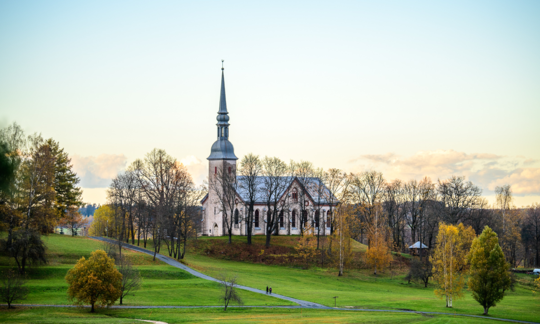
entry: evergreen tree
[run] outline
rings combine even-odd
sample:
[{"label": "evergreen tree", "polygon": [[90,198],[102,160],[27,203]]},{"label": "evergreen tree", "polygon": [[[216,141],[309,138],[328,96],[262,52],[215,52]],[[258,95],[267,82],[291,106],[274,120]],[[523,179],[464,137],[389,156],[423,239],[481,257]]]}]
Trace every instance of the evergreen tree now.
[{"label": "evergreen tree", "polygon": [[498,242],[498,236],[487,225],[480,236],[473,241],[468,257],[470,264],[470,275],[468,283],[469,288],[472,292],[473,298],[484,307],[484,315],[487,315],[489,308],[495,306],[497,302],[503,299],[505,291],[511,288],[511,278],[509,272],[509,265],[506,261],[502,250]]},{"label": "evergreen tree", "polygon": [[81,197],[82,193],[81,189],[77,185],[80,181],[73,169],[73,165],[71,164],[71,160],[63,148],[60,148],[59,143],[50,138],[47,143],[51,149],[52,154],[55,158],[55,170],[54,187],[56,194],[56,207],[58,214],[61,218],[65,217],[67,209],[71,207],[78,207],[82,205]]}]

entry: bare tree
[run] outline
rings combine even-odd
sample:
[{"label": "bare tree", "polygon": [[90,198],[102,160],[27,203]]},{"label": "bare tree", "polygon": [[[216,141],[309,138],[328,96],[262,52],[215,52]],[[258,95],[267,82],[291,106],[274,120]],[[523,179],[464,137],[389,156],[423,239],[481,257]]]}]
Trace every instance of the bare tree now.
[{"label": "bare tree", "polygon": [[120,305],[122,305],[124,298],[131,292],[140,288],[141,282],[141,277],[138,270],[132,265],[130,261],[126,256],[122,256],[117,259],[117,264],[118,270],[122,275],[122,282],[121,289],[122,293],[120,297]]},{"label": "bare tree", "polygon": [[441,213],[445,222],[455,225],[466,220],[466,219],[470,214],[470,210],[478,207],[480,203],[480,198],[482,190],[469,181],[465,181],[465,177],[452,176],[450,179],[438,181],[437,190],[441,204]]},{"label": "bare tree", "polygon": [[217,277],[222,287],[222,292],[220,298],[224,303],[224,310],[226,311],[228,306],[231,301],[239,305],[243,305],[243,301],[238,293],[237,288],[238,284],[238,280],[236,276],[232,276],[225,274],[221,274]]},{"label": "bare tree", "polygon": [[301,236],[304,236],[304,231],[307,226],[309,210],[309,206],[312,200],[308,193],[305,189],[311,181],[314,175],[314,168],[311,162],[305,161],[301,161],[297,163],[292,160],[289,167],[290,174],[299,182],[301,187],[294,193],[296,198],[292,200],[292,203],[299,207],[299,213],[301,214],[297,215]]},{"label": "bare tree", "polygon": [[403,183],[399,180],[394,180],[393,182],[387,183],[385,187],[383,207],[387,215],[388,227],[390,228],[394,251],[405,251],[405,245],[404,228],[406,224],[406,209],[403,208],[404,204]]},{"label": "bare tree", "polygon": [[426,204],[430,200],[434,198],[434,185],[429,178],[426,177],[420,181],[412,180],[404,184],[404,203],[403,205],[405,209],[407,222],[411,230],[411,238],[413,243],[417,241],[417,239],[422,240],[422,237],[416,237],[422,224],[422,218]]},{"label": "bare tree", "polygon": [[262,182],[262,191],[261,196],[266,205],[266,247],[270,247],[271,236],[278,231],[278,213],[283,210],[283,206],[280,204],[287,189],[292,179],[286,175],[288,175],[288,166],[283,161],[278,158],[273,158],[265,157],[262,162],[264,176]]},{"label": "bare tree", "polygon": [[500,212],[502,223],[502,232],[500,236],[501,242],[501,246],[505,246],[505,241],[504,243],[506,232],[506,219],[508,212],[512,207],[513,197],[511,187],[510,185],[504,185],[500,187],[498,185],[495,189],[497,206]]},{"label": "bare tree", "polygon": [[[357,207],[358,212],[361,224],[360,233],[360,239],[363,240],[363,235],[365,231],[371,233],[378,228],[378,224],[383,224],[379,218],[384,215],[379,212],[382,205],[382,201],[386,184],[384,179],[382,173],[374,171],[367,171],[357,175],[352,175],[351,180],[350,190],[352,197],[352,201]],[[370,243],[368,239],[368,246]]]},{"label": "bare tree", "polygon": [[258,156],[250,153],[243,158],[240,163],[240,167],[239,171],[240,175],[238,178],[238,189],[243,192],[243,197],[247,214],[246,218],[247,244],[252,244],[252,239],[254,216],[254,206],[260,195],[259,189],[261,182],[260,176],[262,173],[262,164]]},{"label": "bare tree", "polygon": [[22,300],[26,299],[29,291],[27,287],[25,287],[26,281],[20,274],[13,270],[9,269],[4,271],[2,275],[2,286],[0,286],[0,297],[2,301],[8,303],[8,309],[13,308],[11,305],[14,302],[18,300]]},{"label": "bare tree", "polygon": [[330,193],[327,198],[329,206],[329,210],[326,216],[329,218],[331,226],[330,227],[330,233],[327,234],[332,234],[335,225],[334,222],[334,211],[336,207],[339,202],[338,196],[342,196],[345,188],[347,184],[347,175],[339,169],[332,168],[328,170],[322,180]]}]

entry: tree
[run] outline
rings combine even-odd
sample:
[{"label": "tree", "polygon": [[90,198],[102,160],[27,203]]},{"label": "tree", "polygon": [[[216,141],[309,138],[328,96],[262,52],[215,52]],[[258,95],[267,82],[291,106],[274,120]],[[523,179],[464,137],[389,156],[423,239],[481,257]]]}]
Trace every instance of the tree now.
[{"label": "tree", "polygon": [[94,214],[94,218],[89,230],[90,235],[95,236],[106,236],[111,237],[115,236],[111,233],[113,231],[114,217],[114,208],[110,205],[102,205]]},{"label": "tree", "polygon": [[41,235],[34,229],[20,229],[12,233],[10,246],[6,246],[7,242],[3,241],[3,250],[7,251],[10,256],[14,258],[17,264],[20,275],[24,274],[28,265],[47,264],[46,253],[46,247],[44,243],[41,239]]},{"label": "tree", "polygon": [[419,280],[423,282],[426,289],[429,281],[433,274],[432,269],[432,264],[428,258],[421,259],[415,258],[410,262],[410,269],[407,278],[414,280]]},{"label": "tree", "polygon": [[498,243],[498,236],[487,225],[480,236],[474,239],[472,246],[468,255],[468,260],[470,264],[470,274],[468,282],[469,289],[472,291],[473,298],[484,307],[484,315],[487,315],[490,307],[494,307],[496,303],[503,299],[505,292],[511,288],[512,281],[509,272],[510,265],[506,262],[502,249]]},{"label": "tree", "polygon": [[286,177],[290,169],[288,167],[283,161],[278,158],[265,157],[262,162],[264,176],[262,186],[262,193],[261,195],[267,209],[266,214],[266,248],[270,247],[271,235],[278,231],[278,217],[280,210],[283,211],[283,205],[280,206],[280,202],[286,202],[282,199],[291,181],[291,177]]},{"label": "tree", "polygon": [[235,214],[236,206],[239,201],[237,193],[237,189],[238,185],[235,173],[226,161],[224,161],[221,167],[217,168],[217,171],[214,176],[209,179],[209,190],[215,192],[214,196],[220,212],[222,213],[223,228],[226,232],[222,234],[227,234],[229,238],[228,243],[232,244],[232,232],[233,226],[236,222],[234,218]]},{"label": "tree", "polygon": [[530,258],[529,264],[536,266],[540,266],[540,204],[536,203],[527,208],[527,214],[524,221],[524,226],[522,230],[522,235],[525,245],[532,251],[532,255]]},{"label": "tree", "polygon": [[350,222],[354,221],[353,212],[353,207],[342,200],[342,203],[336,207],[334,214],[334,229],[329,239],[329,246],[330,254],[334,264],[336,264],[338,269],[338,276],[342,276],[345,269],[352,259],[353,255],[352,250],[350,230]]},{"label": "tree", "polygon": [[220,298],[224,303],[224,310],[226,311],[228,306],[231,301],[243,306],[243,301],[237,291],[238,281],[236,276],[230,276],[226,274],[222,274],[217,277],[222,287],[222,292]]},{"label": "tree", "polygon": [[370,238],[370,245],[366,253],[366,260],[367,264],[373,267],[375,277],[377,274],[377,269],[384,270],[390,263],[392,259],[388,245],[384,238],[384,234],[379,231],[374,233]]},{"label": "tree", "polygon": [[73,169],[70,158],[63,148],[60,148],[59,143],[49,138],[45,143],[50,147],[52,156],[55,158],[54,167],[54,186],[56,202],[55,207],[60,218],[65,217],[66,211],[72,208],[77,208],[82,206],[82,191],[77,185],[80,181]]},{"label": "tree", "polygon": [[296,246],[295,245],[295,250],[299,258],[303,264],[304,269],[307,269],[309,267],[309,263],[314,259],[317,253],[316,239],[315,238],[309,224],[307,226],[306,233],[302,236],[300,238]]},{"label": "tree", "polygon": [[0,287],[0,300],[8,304],[8,309],[13,308],[11,305],[14,302],[18,300],[22,300],[26,299],[29,291],[27,287],[25,287],[26,281],[20,274],[13,270],[10,269],[5,271],[2,275],[2,284]]},{"label": "tree", "polygon": [[120,303],[121,306],[123,302],[123,298],[125,297],[132,291],[139,289],[141,284],[141,277],[139,271],[135,268],[133,266],[128,258],[124,254],[124,256],[118,258],[117,262],[118,266],[118,270],[122,275],[121,288]]},{"label": "tree", "polygon": [[81,215],[76,208],[72,206],[71,208],[70,206],[62,219],[60,219],[60,225],[65,226],[69,229],[71,230],[72,236],[78,235],[77,234],[77,230],[87,225],[88,221],[88,220]]},{"label": "tree", "polygon": [[452,307],[453,300],[462,296],[462,290],[464,283],[464,272],[466,265],[466,256],[475,233],[471,226],[466,228],[461,224],[457,226],[441,223],[439,226],[439,232],[437,238],[437,243],[432,257],[430,257],[430,261],[433,265],[433,276],[439,288],[435,290],[435,294],[446,299],[446,307]]},{"label": "tree", "polygon": [[450,179],[438,181],[437,190],[442,207],[441,213],[445,222],[456,225],[469,217],[470,211],[479,207],[481,202],[481,196],[482,190],[469,181],[465,181],[465,177],[452,176]]},{"label": "tree", "polygon": [[97,250],[93,252],[88,260],[83,257],[78,261],[74,268],[70,269],[65,278],[68,284],[68,295],[70,300],[74,300],[76,305],[91,304],[91,312],[95,312],[95,304],[111,306],[122,294],[122,275],[116,268],[112,259],[102,250]]},{"label": "tree", "polygon": [[243,197],[247,213],[246,221],[247,227],[247,244],[252,244],[252,237],[254,217],[254,206],[260,194],[259,189],[261,179],[260,178],[262,171],[262,164],[258,156],[250,153],[242,158],[239,171],[240,175],[238,178],[238,189],[244,193]]}]

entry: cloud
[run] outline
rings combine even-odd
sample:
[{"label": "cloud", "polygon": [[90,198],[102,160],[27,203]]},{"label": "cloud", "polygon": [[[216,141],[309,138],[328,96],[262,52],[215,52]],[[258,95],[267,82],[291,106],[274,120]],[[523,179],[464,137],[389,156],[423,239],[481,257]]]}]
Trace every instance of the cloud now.
[{"label": "cloud", "polygon": [[198,158],[192,155],[179,160],[186,167],[188,171],[191,175],[195,183],[201,185],[207,177],[208,173],[207,164],[202,161]]},{"label": "cloud", "polygon": [[516,157],[510,157],[487,153],[468,153],[451,150],[435,150],[433,151],[421,151],[409,156],[401,156],[391,153],[376,155],[363,155],[351,161],[357,164],[357,170],[373,169],[382,171],[387,179],[394,179],[398,178],[403,180],[418,179],[428,176],[434,180],[448,178],[453,175],[464,176],[485,190],[492,191],[497,185],[510,184],[516,194],[526,195],[535,194],[540,194],[540,168],[527,167],[539,162],[522,156]]},{"label": "cloud", "polygon": [[489,189],[494,190],[498,186],[506,185],[507,184],[511,184],[513,192],[517,194],[523,194],[540,193],[540,168],[520,168],[515,170],[506,176],[502,178],[497,179],[493,181],[489,184]]},{"label": "cloud", "polygon": [[116,155],[102,154],[98,156],[87,156],[85,157],[77,155],[72,156],[73,169],[81,179],[80,184],[82,188],[104,188],[109,186],[112,178],[116,177],[119,173],[125,170],[127,159],[123,154]]}]

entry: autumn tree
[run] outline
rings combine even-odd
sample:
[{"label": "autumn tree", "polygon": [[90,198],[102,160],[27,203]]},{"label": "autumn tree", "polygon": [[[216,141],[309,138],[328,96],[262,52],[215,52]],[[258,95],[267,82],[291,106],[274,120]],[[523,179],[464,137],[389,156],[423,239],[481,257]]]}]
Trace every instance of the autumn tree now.
[{"label": "autumn tree", "polygon": [[457,226],[441,223],[439,226],[439,232],[437,238],[437,243],[433,254],[430,258],[430,261],[433,265],[433,276],[438,286],[434,293],[438,296],[446,298],[446,307],[452,307],[453,300],[463,296],[462,290],[464,283],[464,278],[466,266],[466,256],[470,248],[471,243],[474,237],[474,230],[470,227],[464,227],[461,223]]},{"label": "autumn tree", "polygon": [[66,211],[63,218],[61,218],[59,224],[68,228],[71,232],[73,236],[77,235],[77,231],[87,225],[88,220],[81,215],[75,207],[71,206]]},{"label": "autumn tree", "polygon": [[111,237],[113,236],[111,232],[113,230],[114,218],[114,208],[110,205],[104,205],[95,211],[93,221],[90,227],[89,232],[90,236],[106,236]]},{"label": "autumn tree", "polygon": [[74,300],[75,305],[91,304],[91,312],[95,312],[95,304],[111,306],[122,294],[122,275],[116,268],[113,260],[102,250],[97,250],[93,252],[88,260],[83,257],[78,261],[74,268],[70,269],[65,278],[68,284],[68,295],[70,300]]},{"label": "autumn tree", "polygon": [[378,269],[382,271],[389,265],[392,259],[388,245],[388,243],[385,239],[385,235],[380,229],[370,235],[370,245],[367,250],[365,255],[366,263],[374,269],[374,275],[377,275],[377,271]]},{"label": "autumn tree", "polygon": [[489,308],[495,306],[497,302],[503,299],[505,292],[511,288],[511,278],[509,272],[509,265],[506,261],[502,250],[498,243],[498,236],[487,225],[480,236],[474,239],[471,249],[468,255],[468,260],[470,264],[470,274],[468,282],[469,289],[472,291],[473,298],[484,307],[484,315],[488,314]]},{"label": "autumn tree", "polygon": [[350,228],[351,224],[354,220],[354,209],[351,205],[346,203],[346,201],[341,201],[343,202],[334,209],[334,229],[329,238],[329,249],[332,262],[335,264],[338,270],[338,276],[342,276],[345,268],[349,265],[353,257],[351,241]]},{"label": "autumn tree", "polygon": [[301,261],[306,270],[309,266],[310,262],[312,262],[317,254],[317,240],[311,228],[310,224],[306,224],[306,231],[303,236],[300,237],[298,242],[294,248],[296,252],[298,257]]}]

